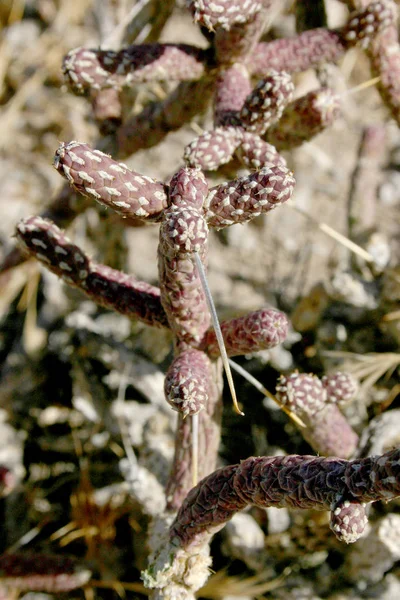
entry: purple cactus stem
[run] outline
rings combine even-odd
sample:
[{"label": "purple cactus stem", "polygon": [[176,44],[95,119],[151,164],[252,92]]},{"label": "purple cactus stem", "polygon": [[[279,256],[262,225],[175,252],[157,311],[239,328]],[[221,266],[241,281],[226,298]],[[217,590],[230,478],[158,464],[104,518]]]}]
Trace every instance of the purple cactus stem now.
[{"label": "purple cactus stem", "polygon": [[326,391],[327,395],[327,401],[331,403],[337,403],[339,406],[344,405],[354,398],[359,389],[358,381],[349,373],[337,371],[323,376],[322,380],[322,384]]},{"label": "purple cactus stem", "polygon": [[314,415],[325,408],[327,397],[326,391],[318,377],[312,374],[302,373],[296,371],[288,375],[281,375],[276,386],[276,396],[280,403],[300,416],[309,416]]},{"label": "purple cactus stem", "polygon": [[229,0],[229,3],[224,0],[187,0],[187,6],[191,11],[195,22],[198,22],[210,30],[220,27],[228,30],[235,24],[244,23],[252,18],[263,6],[262,1],[252,0]]},{"label": "purple cactus stem", "polygon": [[[227,66],[239,61],[244,62],[248,56],[254,49],[257,43],[265,29],[266,21],[266,11],[262,11],[255,14],[244,23],[237,23],[233,25],[228,29],[219,27],[216,31],[214,41],[216,62],[219,66]],[[277,0],[272,0],[272,2],[277,2]],[[269,1],[264,0],[264,3]]]},{"label": "purple cactus stem", "polygon": [[206,132],[194,140],[185,148],[184,155],[185,161],[191,166],[195,166],[205,170],[214,170],[230,161],[241,140],[241,131],[236,127],[227,126],[223,127],[218,127],[212,131]]},{"label": "purple cactus stem", "polygon": [[271,70],[259,82],[246,99],[240,113],[239,119],[241,124],[247,131],[262,135],[270,126],[281,118],[284,109],[291,100],[294,92],[294,86],[291,78],[288,73]]},{"label": "purple cactus stem", "polygon": [[373,75],[381,77],[377,85],[379,91],[384,102],[388,107],[397,124],[400,124],[400,47],[397,29],[396,25],[392,25],[376,38],[372,42],[368,50]]},{"label": "purple cactus stem", "polygon": [[219,74],[216,82],[216,86],[214,104],[214,126],[240,125],[239,117],[239,113],[247,97],[251,92],[251,85],[250,76],[247,69],[242,63],[238,62],[223,70]]},{"label": "purple cactus stem", "polygon": [[280,165],[269,165],[247,176],[222,184],[211,189],[205,201],[205,214],[208,225],[218,229],[238,223],[243,223],[271,210],[280,204],[290,199],[292,194],[295,182],[293,175],[288,169]]},{"label": "purple cactus stem", "polygon": [[191,206],[200,210],[208,193],[208,183],[203,173],[197,168],[182,167],[171,179],[169,186],[169,197],[171,204],[177,207]]},{"label": "purple cactus stem", "polygon": [[66,144],[62,143],[55,155],[54,165],[57,171],[80,193],[91,198],[112,209],[122,216],[137,219],[159,220],[163,209],[167,206],[167,195],[164,185],[148,177],[132,171],[124,164],[116,161],[99,150],[93,149],[86,144],[73,141]]},{"label": "purple cactus stem", "polygon": [[327,400],[327,391],[320,381],[315,375],[295,372],[287,376],[282,375],[279,379],[276,389],[276,396],[279,402],[299,417],[305,426],[300,429],[302,435],[315,451],[321,454],[331,456],[342,456],[347,459],[354,454],[358,441],[358,437],[338,408],[336,404],[330,404]]},{"label": "purple cactus stem", "polygon": [[296,147],[309,140],[333,124],[340,114],[340,100],[338,95],[328,88],[323,88],[319,90],[312,91],[290,103],[284,111],[280,121],[272,126],[266,133],[266,139],[279,150],[286,150]]},{"label": "purple cactus stem", "polygon": [[243,131],[241,144],[235,152],[243,164],[250,169],[257,170],[270,164],[286,168],[287,167],[285,159],[280,155],[274,146],[261,139],[258,135]]},{"label": "purple cactus stem", "polygon": [[89,581],[91,574],[89,570],[82,567],[71,557],[62,556],[40,553],[8,553],[0,556],[0,583],[13,590],[26,591],[42,591],[50,593],[58,593],[67,592],[81,587]]},{"label": "purple cactus stem", "polygon": [[134,45],[118,51],[77,48],[70,51],[63,60],[63,71],[65,79],[72,91],[81,94],[86,93],[91,90],[100,90],[106,88],[113,88],[118,90],[124,87],[128,87],[140,82],[172,80],[178,81],[197,80],[204,74],[205,55],[204,50],[185,44],[155,44]]},{"label": "purple cactus stem", "polygon": [[194,252],[198,252],[203,263],[207,262],[207,245],[208,229],[205,221],[198,209],[190,206],[173,206],[164,212],[160,230],[158,259],[161,301],[168,318],[171,329],[178,340],[193,347],[197,347],[210,324],[210,318],[204,293],[194,259]]},{"label": "purple cactus stem", "polygon": [[396,13],[395,6],[392,0],[384,0],[376,2],[372,2],[364,9],[351,14],[347,23],[342,29],[334,30],[319,28],[306,31],[292,38],[275,40],[270,42],[262,42],[257,45],[247,59],[245,63],[252,74],[261,77],[270,68],[291,73],[303,71],[328,62],[337,62],[344,54],[348,47],[358,43],[363,47],[367,47],[379,33],[388,29],[393,25]]},{"label": "purple cactus stem", "polygon": [[[339,538],[347,542],[354,542],[366,523],[363,504],[380,500],[388,501],[400,495],[400,449],[394,449],[384,455],[348,461],[344,459],[297,455],[249,458],[238,464],[221,468],[202,480],[197,486],[190,491],[170,528],[170,538],[173,543],[184,548],[194,548],[215,533],[240,510],[249,505],[264,507],[293,508],[338,511],[332,518],[333,531]],[[350,526],[351,532],[346,533],[343,526]],[[346,502],[352,505],[351,512]],[[359,513],[355,510],[358,505]]]},{"label": "purple cactus stem", "polygon": [[[289,324],[287,316],[283,312],[273,309],[263,309],[253,312],[245,316],[221,322],[221,328],[228,356],[232,356],[248,354],[262,350],[270,349],[282,343],[286,339]],[[207,333],[204,339],[203,344],[204,349],[211,358],[216,358],[220,355],[215,333],[211,328]]]},{"label": "purple cactus stem", "polygon": [[18,241],[26,251],[44,264],[47,268],[60,277],[68,284],[78,288],[87,295],[90,299],[104,307],[121,313],[133,319],[138,319],[150,325],[158,327],[168,327],[167,317],[161,304],[160,293],[159,289],[144,282],[138,281],[133,277],[111,268],[91,261],[79,247],[71,242],[59,228],[53,223],[40,217],[31,217],[20,222],[17,227],[16,234]]},{"label": "purple cactus stem", "polygon": [[289,73],[297,73],[328,62],[337,62],[345,53],[346,47],[338,32],[322,28],[306,31],[294,37],[274,40],[270,42],[264,42],[258,43],[246,61],[246,65],[253,76],[262,77],[268,70],[272,68],[278,71],[285,71]]},{"label": "purple cactus stem", "polygon": [[194,349],[189,349],[184,351],[175,357],[167,372],[164,385],[165,397],[174,410],[182,413],[183,417],[192,416],[197,414],[205,408],[209,398],[210,360],[205,353]]}]

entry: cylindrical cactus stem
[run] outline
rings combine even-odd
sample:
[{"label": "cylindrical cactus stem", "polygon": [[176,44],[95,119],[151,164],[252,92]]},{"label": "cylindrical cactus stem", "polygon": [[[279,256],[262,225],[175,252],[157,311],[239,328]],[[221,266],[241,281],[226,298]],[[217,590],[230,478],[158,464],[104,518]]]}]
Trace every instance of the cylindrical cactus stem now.
[{"label": "cylindrical cactus stem", "polygon": [[332,518],[333,532],[346,542],[354,542],[363,530],[366,519],[362,504],[382,500],[387,501],[400,495],[400,449],[395,449],[383,455],[348,461],[343,459],[293,455],[287,456],[249,458],[236,465],[221,468],[204,479],[189,493],[170,528],[170,539],[177,547],[194,548],[201,545],[223,526],[237,512],[250,504],[261,507],[271,506],[323,510],[331,510],[334,514]]},{"label": "cylindrical cactus stem", "polygon": [[192,82],[183,82],[170,94],[163,101],[149,103],[140,114],[134,116],[118,129],[116,136],[116,153],[118,157],[123,159],[141,149],[153,147],[166,137],[169,132],[177,130],[197,115],[205,112],[209,105],[214,93],[214,77],[206,75],[199,80]]},{"label": "cylindrical cactus stem", "polygon": [[330,404],[327,399],[327,390],[315,375],[295,372],[287,376],[280,376],[276,389],[276,397],[279,402],[299,417],[305,426],[300,428],[302,435],[315,451],[323,455],[332,456],[340,456],[347,458],[354,454],[358,441],[358,437],[338,408],[336,404]]},{"label": "cylindrical cactus stem", "polygon": [[216,31],[214,41],[216,60],[219,65],[228,65],[238,61],[244,61],[249,54],[253,51],[265,27],[266,13],[264,10],[259,12],[249,19],[244,23],[237,23],[231,26],[229,30],[219,27]]},{"label": "cylindrical cactus stem", "polygon": [[133,319],[138,319],[150,325],[158,327],[168,327],[167,317],[161,304],[160,293],[159,289],[144,282],[138,281],[133,277],[111,268],[91,261],[87,256],[77,245],[72,243],[58,227],[53,223],[40,217],[31,217],[20,222],[17,227],[16,234],[18,240],[26,251],[44,264],[47,268],[60,277],[68,284],[78,288],[97,304],[125,315]]},{"label": "cylindrical cactus stem", "polygon": [[324,88],[319,90],[313,91],[291,102],[284,111],[280,121],[271,127],[266,133],[266,139],[279,150],[285,150],[294,148],[311,139],[318,134],[332,125],[335,120],[340,116],[340,101],[338,96],[329,88]]},{"label": "cylindrical cactus stem", "polygon": [[142,82],[171,80],[178,81],[197,80],[204,74],[205,56],[204,50],[185,44],[154,44],[134,45],[119,51],[90,49],[81,47],[71,50],[63,60],[63,71],[65,79],[71,90],[78,94],[82,94],[106,88],[120,89]]},{"label": "cylindrical cactus stem", "polygon": [[270,164],[286,168],[286,161],[278,152],[274,146],[261,139],[258,135],[243,131],[241,145],[236,149],[236,154],[241,162],[247,167],[252,170],[258,170]]},{"label": "cylindrical cactus stem", "polygon": [[81,566],[76,560],[71,557],[40,553],[7,553],[0,556],[1,585],[13,591],[17,589],[21,591],[41,591],[53,594],[67,592],[84,586],[90,580],[91,572],[86,568]]},{"label": "cylindrical cactus stem", "polygon": [[323,28],[311,29],[291,38],[259,43],[247,59],[246,64],[250,72],[261,77],[268,69],[273,68],[279,71],[286,71],[290,73],[302,71],[329,62],[337,62],[344,54],[348,47],[359,44],[366,49],[375,37],[393,25],[396,13],[395,6],[392,0],[381,0],[376,2],[370,2],[366,8],[351,14],[346,25],[338,30],[331,30]]},{"label": "cylindrical cactus stem", "polygon": [[310,30],[291,38],[284,38],[271,41],[258,43],[246,61],[247,68],[254,76],[261,77],[271,68],[290,73],[300,72],[328,62],[337,62],[345,53],[346,47],[338,31],[320,28]]},{"label": "cylindrical cactus stem", "polygon": [[110,208],[122,216],[145,220],[160,220],[163,209],[167,206],[167,195],[164,185],[148,177],[132,171],[124,164],[116,161],[99,150],[93,149],[86,144],[73,141],[66,144],[62,144],[55,153],[54,166],[59,173],[68,180],[73,187],[82,194],[89,197]]},{"label": "cylindrical cactus stem", "polygon": [[251,84],[249,72],[242,63],[238,62],[220,72],[217,78],[214,105],[214,127],[232,125],[236,126],[240,125],[239,117],[239,113],[247,97],[251,92]]},{"label": "cylindrical cactus stem", "polygon": [[194,21],[212,31],[216,28],[223,28],[228,30],[234,25],[240,23],[244,23],[252,18],[258,12],[262,9],[264,3],[260,0],[193,0],[187,0],[187,5],[192,13]]},{"label": "cylindrical cactus stem", "polygon": [[239,128],[230,126],[223,127],[217,127],[216,129],[206,132],[194,140],[185,148],[184,155],[184,159],[189,166],[198,167],[204,170],[214,171],[231,160],[235,150],[239,147],[242,137],[242,133]]},{"label": "cylindrical cactus stem", "polygon": [[[262,309],[238,318],[229,320],[221,323],[221,329],[223,336],[226,349],[228,356],[244,355],[263,350],[272,348],[283,342],[286,338],[289,324],[287,316],[283,312],[273,309]],[[205,336],[202,346],[207,353],[211,358],[215,358],[219,356],[219,349],[214,330],[210,329]]]},{"label": "cylindrical cactus stem", "polygon": [[178,343],[187,344],[194,348],[198,347],[210,323],[210,317],[195,260],[194,254],[198,253],[203,264],[207,264],[207,250],[208,228],[200,208],[204,201],[208,188],[203,175],[199,170],[184,167],[173,177],[170,198],[171,206],[163,212],[160,229],[158,253],[159,274],[161,301],[167,314],[170,325]]},{"label": "cylindrical cactus stem", "polygon": [[184,350],[175,357],[167,372],[164,384],[164,388],[166,399],[173,409],[181,413],[184,417],[196,415],[205,408],[208,401],[210,384],[210,360],[203,351],[192,349]]},{"label": "cylindrical cactus stem", "polygon": [[384,102],[390,110],[392,116],[396,121],[399,126],[400,122],[400,47],[397,29],[396,25],[393,24],[382,33],[375,38],[370,45],[367,52],[370,59],[373,75],[381,77],[377,85],[379,91]]},{"label": "cylindrical cactus stem", "polygon": [[281,118],[283,112],[287,105],[292,99],[294,87],[291,77],[288,73],[270,70],[270,72],[259,82],[246,99],[240,113],[239,117],[241,125],[246,131],[262,135],[270,126]]},{"label": "cylindrical cactus stem", "polygon": [[354,12],[350,15],[349,19],[345,26],[339,30],[342,37],[347,45],[353,45],[357,44],[364,48],[368,48],[372,41],[378,34],[394,25],[397,17],[397,11],[395,3],[391,0],[379,0],[369,2],[366,7]]},{"label": "cylindrical cactus stem", "polygon": [[356,395],[359,389],[358,381],[349,373],[338,371],[323,376],[321,382],[326,391],[328,402],[336,404],[339,406],[343,406],[352,400]]},{"label": "cylindrical cactus stem", "polygon": [[[220,361],[204,362],[204,368],[207,372],[206,377],[208,398],[204,408],[198,415],[198,455],[201,459],[198,464],[198,475],[200,479],[209,474],[216,468],[216,464],[220,439],[222,410],[222,392],[223,382]],[[182,504],[184,499],[193,485],[192,468],[192,419],[186,418],[180,413],[178,420],[178,426],[175,441],[175,453],[172,467],[166,489],[167,505],[167,510],[176,512]]]},{"label": "cylindrical cactus stem", "polygon": [[205,201],[205,217],[209,227],[214,227],[218,229],[238,223],[243,223],[271,210],[280,204],[290,199],[292,194],[295,182],[293,175],[288,169],[279,165],[269,165],[247,176],[222,184],[211,189]]}]

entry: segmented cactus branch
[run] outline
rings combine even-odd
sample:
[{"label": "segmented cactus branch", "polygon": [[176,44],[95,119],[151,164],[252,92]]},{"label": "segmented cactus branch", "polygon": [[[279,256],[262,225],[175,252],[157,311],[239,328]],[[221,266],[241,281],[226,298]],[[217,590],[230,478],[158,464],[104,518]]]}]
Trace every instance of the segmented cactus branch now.
[{"label": "segmented cactus branch", "polygon": [[116,311],[133,319],[138,319],[150,325],[157,327],[168,327],[167,316],[161,304],[160,293],[158,288],[137,280],[133,277],[104,265],[91,261],[88,257],[77,245],[72,243],[58,227],[53,223],[40,217],[31,217],[20,222],[17,227],[16,234],[18,240],[24,249],[42,263],[47,268],[60,277],[68,284],[79,289],[97,304]]},{"label": "segmented cactus branch", "polygon": [[[228,356],[244,355],[263,350],[272,348],[282,343],[286,339],[289,324],[286,315],[280,311],[273,309],[262,309],[241,317],[220,323],[226,349]],[[219,356],[219,350],[214,330],[209,330],[205,336],[202,346],[210,357],[215,358]]]},{"label": "segmented cactus branch", "polygon": [[300,418],[305,426],[299,428],[303,436],[315,451],[322,455],[348,458],[354,455],[358,442],[358,437],[338,407],[338,397],[349,399],[350,392],[354,396],[352,383],[346,376],[340,373],[332,374],[322,382],[315,375],[295,372],[287,376],[282,375],[279,379],[276,389],[276,397],[279,402]]},{"label": "segmented cactus branch", "polygon": [[[187,496],[170,530],[171,540],[178,545],[187,548],[203,542],[204,536],[210,536],[217,531],[237,512],[250,504],[261,507],[269,506],[338,511],[333,520],[335,535],[347,542],[353,542],[362,531],[366,522],[363,504],[381,500],[388,501],[400,495],[400,450],[396,449],[379,456],[349,461],[342,459],[292,455],[281,457],[262,457],[246,459],[239,464],[221,468],[201,481]],[[352,519],[338,518],[344,516],[345,508]]]},{"label": "segmented cactus branch", "polygon": [[280,165],[272,165],[263,168],[247,176],[222,184],[211,189],[205,201],[206,219],[209,227],[220,229],[238,223],[243,223],[271,210],[280,204],[290,199],[292,194],[295,182],[293,175],[287,168]]},{"label": "segmented cactus branch", "polygon": [[178,81],[187,81],[199,79],[205,72],[205,52],[199,48],[183,44],[144,44],[131,46],[117,52],[109,50],[95,50],[84,48],[77,48],[70,51],[64,59],[62,68],[65,80],[73,92],[81,94],[94,90],[109,88],[120,89],[124,87],[129,87],[140,82],[173,80]]},{"label": "segmented cactus branch", "polygon": [[54,166],[59,173],[79,192],[114,210],[123,217],[143,219],[160,220],[163,209],[167,207],[167,196],[164,185],[150,178],[131,171],[125,164],[116,161],[99,150],[93,149],[86,144],[73,141],[66,144],[61,144],[55,155]]}]

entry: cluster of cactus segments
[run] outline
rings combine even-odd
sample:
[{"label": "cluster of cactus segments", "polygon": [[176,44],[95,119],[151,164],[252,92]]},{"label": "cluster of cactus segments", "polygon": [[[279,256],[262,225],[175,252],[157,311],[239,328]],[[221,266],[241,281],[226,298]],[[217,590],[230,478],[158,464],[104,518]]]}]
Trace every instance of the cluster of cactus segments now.
[{"label": "cluster of cactus segments", "polygon": [[[342,459],[293,456],[249,459],[208,474],[215,469],[218,445],[220,410],[215,362],[220,354],[196,260],[207,270],[209,230],[245,223],[276,208],[291,198],[296,180],[279,151],[294,148],[331,125],[340,113],[340,99],[333,89],[323,86],[295,99],[292,74],[337,61],[356,43],[366,51],[379,82],[382,98],[400,123],[400,54],[396,27],[397,9],[393,0],[375,0],[353,12],[340,29],[322,27],[303,31],[293,37],[261,42],[266,22],[276,9],[276,0],[192,0],[187,3],[195,22],[208,31],[209,47],[204,50],[189,44],[155,43],[130,46],[117,51],[82,48],[72,49],[64,59],[63,72],[70,91],[97,99],[99,107],[111,89],[117,98],[129,87],[148,82],[176,81],[176,88],[162,100],[147,104],[141,112],[121,121],[99,150],[79,141],[60,144],[53,164],[68,186],[40,216],[26,218],[17,225],[17,238],[23,253],[13,252],[0,267],[3,271],[31,256],[98,304],[157,328],[169,328],[173,333],[174,357],[165,377],[165,397],[179,414],[174,461],[167,489],[167,509],[179,511],[168,536],[175,547],[192,548],[223,526],[235,513],[248,505],[329,509],[333,531],[338,538],[351,543],[361,535],[366,525],[365,503],[400,495],[399,451],[390,452],[378,458],[347,461],[357,448],[358,438],[339,408],[357,392],[356,383],[343,372],[325,376],[321,381],[313,375],[294,373],[280,378],[276,399],[304,422],[303,435],[317,452]],[[154,223],[159,224],[158,264],[159,286],[154,286],[106,265],[95,262],[61,231],[93,200],[113,210],[129,224]],[[213,125],[184,148],[183,163],[168,184],[131,170],[122,160],[140,149],[153,146],[201,112],[213,104]],[[288,318],[277,309],[265,308],[220,324],[228,356],[241,355],[275,347],[286,339]],[[198,475],[205,478],[191,491],[190,417],[199,416],[199,452],[203,457]],[[237,160],[249,170],[248,174],[211,187],[204,174],[232,161]],[[81,195],[87,199],[75,204]]]}]

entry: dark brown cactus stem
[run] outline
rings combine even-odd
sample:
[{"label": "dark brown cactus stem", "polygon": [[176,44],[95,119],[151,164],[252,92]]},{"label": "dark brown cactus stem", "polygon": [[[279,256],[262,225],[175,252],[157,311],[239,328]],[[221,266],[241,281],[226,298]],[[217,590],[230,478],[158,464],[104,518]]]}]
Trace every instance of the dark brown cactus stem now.
[{"label": "dark brown cactus stem", "polygon": [[400,450],[396,449],[379,456],[347,461],[343,459],[293,455],[287,456],[249,458],[236,465],[221,468],[205,478],[189,493],[170,528],[170,540],[179,547],[192,548],[201,545],[230,520],[235,513],[249,505],[253,505],[264,508],[269,506],[333,511],[331,524],[335,535],[345,542],[354,542],[363,531],[366,521],[364,504],[381,500],[388,501],[400,495]]},{"label": "dark brown cactus stem", "polygon": [[157,327],[168,327],[168,320],[161,303],[159,289],[114,269],[91,261],[79,247],[71,242],[59,228],[53,223],[40,217],[31,217],[20,222],[17,227],[16,236],[23,249],[70,285],[79,289],[97,304],[116,311],[129,317]]}]

